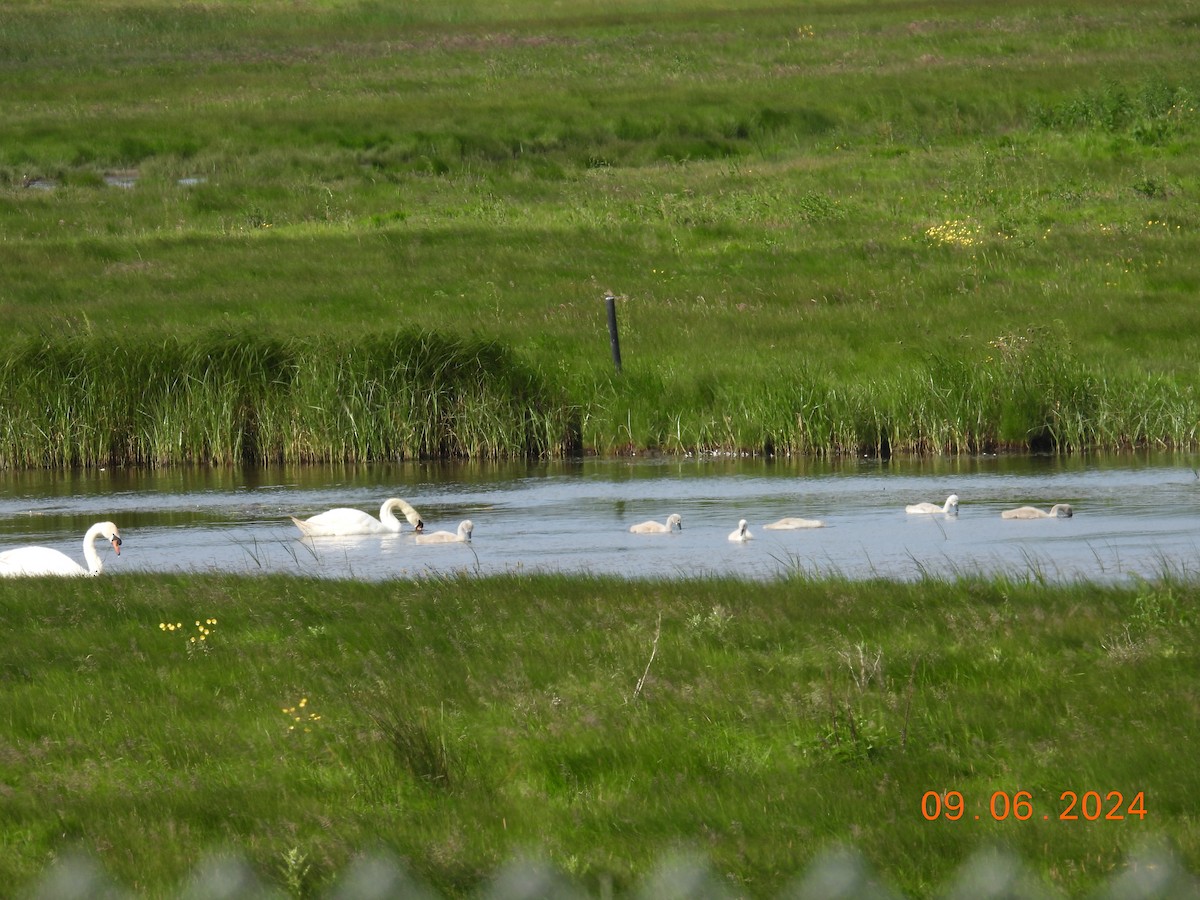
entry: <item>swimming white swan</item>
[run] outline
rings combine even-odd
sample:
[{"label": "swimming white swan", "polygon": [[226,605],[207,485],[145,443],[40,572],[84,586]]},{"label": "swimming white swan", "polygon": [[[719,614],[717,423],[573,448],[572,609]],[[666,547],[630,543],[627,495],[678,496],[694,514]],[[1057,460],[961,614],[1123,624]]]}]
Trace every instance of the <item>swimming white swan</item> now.
[{"label": "swimming white swan", "polygon": [[381,505],[379,519],[359,510],[348,508],[336,508],[304,520],[290,517],[304,535],[310,537],[397,533],[401,531],[401,523],[393,513],[393,509],[400,509],[416,532],[420,532],[425,527],[422,518],[408,502],[399,498],[390,498]]},{"label": "swimming white swan", "polygon": [[748,529],[747,520],[741,519],[736,529],[728,535],[728,541],[740,542],[744,542],[753,538],[753,534]]},{"label": "swimming white swan", "polygon": [[665,523],[661,523],[651,520],[634,525],[629,528],[630,533],[646,534],[669,533],[676,529],[682,532],[682,523],[680,514],[671,514],[667,519]]},{"label": "swimming white swan", "polygon": [[800,518],[798,517],[785,517],[774,522],[763,526],[764,529],[771,530],[792,530],[825,527],[825,523],[821,520]]},{"label": "swimming white swan", "polygon": [[1031,506],[1025,506],[1001,512],[1002,519],[1029,519],[1052,518],[1067,518],[1073,515],[1072,507],[1068,504],[1055,504],[1048,512]]},{"label": "swimming white swan", "polygon": [[473,523],[469,520],[465,520],[460,523],[456,532],[440,531],[417,535],[415,542],[425,544],[459,542],[470,542],[473,530]]},{"label": "swimming white swan", "polygon": [[926,514],[943,513],[947,515],[958,515],[959,499],[958,494],[950,494],[943,506],[939,506],[933,503],[925,502],[908,505],[905,509],[906,513],[911,514]]},{"label": "swimming white swan", "polygon": [[111,522],[100,522],[91,526],[83,538],[83,552],[88,567],[84,568],[65,554],[55,549],[37,546],[23,547],[0,553],[0,576],[9,577],[53,575],[58,576],[97,576],[102,572],[103,564],[93,542],[101,535],[111,543],[115,553],[119,555],[122,542],[116,525]]}]

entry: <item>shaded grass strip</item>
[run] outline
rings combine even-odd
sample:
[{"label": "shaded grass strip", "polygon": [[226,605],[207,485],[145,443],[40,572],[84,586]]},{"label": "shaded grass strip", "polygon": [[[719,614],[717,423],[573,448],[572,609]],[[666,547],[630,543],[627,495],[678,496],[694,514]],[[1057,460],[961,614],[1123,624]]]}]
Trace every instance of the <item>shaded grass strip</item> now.
[{"label": "shaded grass strip", "polygon": [[0,359],[0,465],[70,467],[107,464],[250,463],[349,461],[435,457],[485,458],[560,455],[575,449],[577,439],[568,404],[531,369],[496,342],[412,330],[351,339],[282,340],[259,334],[216,333],[154,342],[77,337],[60,342],[29,341],[12,346]]}]

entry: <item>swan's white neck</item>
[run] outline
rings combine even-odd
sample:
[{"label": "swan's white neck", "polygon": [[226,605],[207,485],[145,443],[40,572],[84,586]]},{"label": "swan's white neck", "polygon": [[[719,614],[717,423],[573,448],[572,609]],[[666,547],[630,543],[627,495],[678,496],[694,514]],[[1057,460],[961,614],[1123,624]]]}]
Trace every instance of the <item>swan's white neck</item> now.
[{"label": "swan's white neck", "polygon": [[391,531],[399,532],[403,529],[401,523],[394,514],[393,510],[399,506],[394,498],[385,501],[381,507],[379,516],[381,524],[387,529]]},{"label": "swan's white neck", "polygon": [[83,551],[89,574],[96,576],[101,573],[103,566],[101,558],[95,546],[95,540],[103,535],[103,525],[98,523],[89,528],[83,539]]}]

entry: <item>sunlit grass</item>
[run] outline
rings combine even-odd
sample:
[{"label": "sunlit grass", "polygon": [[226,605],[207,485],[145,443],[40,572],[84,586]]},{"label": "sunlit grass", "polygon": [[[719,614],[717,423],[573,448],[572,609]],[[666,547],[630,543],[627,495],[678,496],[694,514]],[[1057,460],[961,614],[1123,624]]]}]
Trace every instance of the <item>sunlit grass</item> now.
[{"label": "sunlit grass", "polygon": [[[219,846],[235,845],[270,879],[288,852],[301,851],[312,865],[305,891],[326,887],[356,853],[384,844],[395,849],[421,877],[451,896],[470,893],[512,855],[536,851],[595,891],[606,882],[627,890],[674,848],[692,846],[749,896],[774,896],[827,842],[852,841],[892,886],[921,896],[988,840],[1008,843],[1047,880],[1075,895],[1107,880],[1126,854],[1150,836],[1169,836],[1195,871],[1200,850],[1187,799],[1200,787],[1184,745],[1198,726],[1195,588],[1169,579],[1117,587],[1047,586],[1034,577],[857,583],[784,574],[771,583],[633,581],[557,576],[437,579],[369,584],[276,578],[137,576],[50,585],[12,582],[0,598],[6,633],[0,656],[7,683],[0,774],[6,787],[0,872],[9,884],[28,883],[53,852],[81,846],[144,897],[170,896],[201,857]],[[1146,817],[1104,822],[1060,821],[1061,793],[1145,792]],[[929,791],[959,791],[971,805],[963,821],[925,821],[919,801]],[[994,792],[1031,791],[1037,821],[993,821],[987,804]]]},{"label": "sunlit grass", "polygon": [[[1040,10],[939,4],[918,20],[899,3],[848,11],[824,3],[796,12],[685,0],[673,5],[413,9],[328,3],[195,7],[56,4],[14,7],[0,36],[10,73],[0,105],[0,227],[5,235],[0,354],[27,337],[52,343],[81,335],[146,347],[202,344],[213,328],[279,342],[316,336],[373,349],[393,331],[418,328],[447,341],[494,341],[544,384],[562,388],[587,449],[729,449],[796,452],[959,452],[973,448],[1109,449],[1194,442],[1198,266],[1195,152],[1197,121],[1190,10],[1184,1],[1137,9],[1115,3]],[[480,409],[474,435],[442,442],[356,434],[332,414],[281,440],[298,459],[420,452],[526,454],[524,428]],[[191,448],[158,457],[240,458],[260,452],[237,433],[238,401],[219,414],[163,432],[163,445],[182,429]],[[1043,336],[1011,382],[987,360],[997,339],[1034,332]],[[624,373],[613,377],[601,297],[618,295]],[[101,421],[78,449],[56,451],[83,462],[104,456]],[[351,407],[367,386],[341,382]],[[409,381],[405,389],[437,398],[432,385]],[[327,368],[313,390],[338,383]]]}]

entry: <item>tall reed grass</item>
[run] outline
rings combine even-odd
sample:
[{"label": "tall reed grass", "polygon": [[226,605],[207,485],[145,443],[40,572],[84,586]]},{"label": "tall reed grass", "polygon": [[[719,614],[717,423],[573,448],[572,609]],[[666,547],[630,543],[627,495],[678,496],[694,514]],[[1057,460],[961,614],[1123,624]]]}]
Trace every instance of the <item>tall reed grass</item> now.
[{"label": "tall reed grass", "polygon": [[1163,375],[1109,375],[1091,368],[1075,357],[1066,338],[1049,328],[1030,328],[991,341],[988,355],[977,360],[946,348],[915,369],[852,380],[808,367],[773,367],[751,382],[736,370],[672,384],[653,374],[604,381],[583,420],[583,443],[612,453],[647,447],[669,452],[715,451],[734,453],[813,455],[959,454],[1006,451],[1047,452],[1116,451],[1148,447],[1193,449],[1200,438],[1200,396]]},{"label": "tall reed grass", "polygon": [[0,359],[0,465],[66,467],[123,464],[323,462],[448,457],[484,458],[561,455],[578,449],[578,429],[566,399],[500,343],[479,339],[450,338],[429,332],[399,331],[354,340],[278,338],[249,333],[218,333],[150,342],[81,336],[54,342],[28,341],[12,344]]},{"label": "tall reed grass", "polygon": [[991,342],[992,354],[978,364],[948,353],[933,355],[921,369],[852,381],[808,368],[762,370],[755,381],[720,374],[674,378],[646,371],[563,385],[498,342],[407,331],[321,339],[277,338],[259,333],[216,333],[148,342],[81,336],[63,340],[10,342],[0,353],[0,467],[343,462],[438,458],[560,457],[584,452],[709,452],[805,455],[961,454],[988,451],[1074,452],[1152,447],[1188,449],[1200,442],[1200,398],[1165,376],[1119,377],[1093,372],[1072,356],[1065,340],[1045,329],[1029,329]]}]

